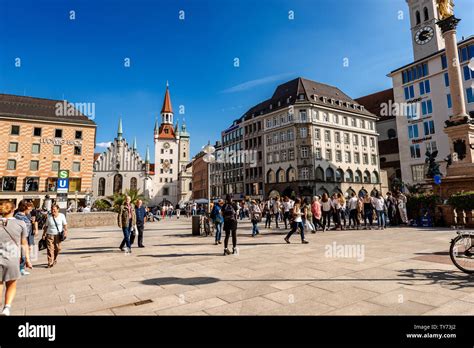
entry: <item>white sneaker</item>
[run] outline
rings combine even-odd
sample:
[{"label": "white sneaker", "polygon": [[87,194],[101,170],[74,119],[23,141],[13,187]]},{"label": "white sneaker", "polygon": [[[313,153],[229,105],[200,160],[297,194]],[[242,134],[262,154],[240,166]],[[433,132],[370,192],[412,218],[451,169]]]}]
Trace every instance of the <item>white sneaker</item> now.
[{"label": "white sneaker", "polygon": [[10,316],[10,307],[4,307],[3,311],[1,313],[2,316]]},{"label": "white sneaker", "polygon": [[24,269],[21,270],[21,275],[24,276],[28,275],[31,273],[29,272]]}]

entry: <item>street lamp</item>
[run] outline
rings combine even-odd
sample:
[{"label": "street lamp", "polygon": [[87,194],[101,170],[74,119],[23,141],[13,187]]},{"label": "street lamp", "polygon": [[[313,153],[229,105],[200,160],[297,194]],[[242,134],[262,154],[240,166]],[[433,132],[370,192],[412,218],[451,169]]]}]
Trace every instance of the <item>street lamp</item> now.
[{"label": "street lamp", "polygon": [[210,164],[215,162],[216,158],[213,154],[216,150],[210,143],[208,140],[208,144],[202,148],[202,150],[205,154],[203,158],[204,161],[208,163],[207,170],[207,186],[208,206],[208,214],[210,214],[210,203],[211,199],[210,186]]}]

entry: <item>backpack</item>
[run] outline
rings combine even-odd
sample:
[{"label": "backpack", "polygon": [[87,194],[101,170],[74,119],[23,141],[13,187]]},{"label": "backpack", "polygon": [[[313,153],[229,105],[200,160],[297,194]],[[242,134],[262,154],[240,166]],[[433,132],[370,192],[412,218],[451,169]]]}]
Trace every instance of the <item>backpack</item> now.
[{"label": "backpack", "polygon": [[210,214],[210,218],[213,220],[215,220],[217,216],[217,210],[216,205],[212,210]]},{"label": "backpack", "polygon": [[223,215],[225,220],[235,220],[235,216],[236,212],[232,204],[227,203],[224,208]]}]

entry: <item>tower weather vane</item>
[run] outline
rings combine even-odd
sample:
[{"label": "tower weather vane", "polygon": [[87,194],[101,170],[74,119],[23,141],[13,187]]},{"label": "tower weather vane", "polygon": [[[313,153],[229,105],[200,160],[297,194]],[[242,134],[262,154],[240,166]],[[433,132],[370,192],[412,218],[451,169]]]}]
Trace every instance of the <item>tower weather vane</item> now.
[{"label": "tower weather vane", "polygon": [[454,15],[454,14],[453,10],[454,6],[453,0],[437,0],[437,5],[439,17],[440,20],[443,20]]}]

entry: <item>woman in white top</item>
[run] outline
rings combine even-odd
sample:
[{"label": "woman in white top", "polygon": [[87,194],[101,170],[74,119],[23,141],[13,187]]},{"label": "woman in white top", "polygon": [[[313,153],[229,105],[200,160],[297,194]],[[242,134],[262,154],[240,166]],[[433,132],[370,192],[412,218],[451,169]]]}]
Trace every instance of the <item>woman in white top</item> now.
[{"label": "woman in white top", "polygon": [[377,216],[378,229],[384,229],[385,227],[385,211],[384,213],[385,207],[385,201],[384,199],[378,191],[376,195],[373,200]]},{"label": "woman in white top", "polygon": [[304,226],[302,217],[303,213],[301,207],[301,199],[297,198],[294,205],[293,210],[293,217],[294,217],[292,229],[291,230],[284,239],[288,244],[290,243],[289,239],[294,232],[298,229],[300,230],[301,238],[301,242],[304,244],[308,244],[308,242],[304,237]]},{"label": "woman in white top", "polygon": [[42,239],[46,239],[47,247],[48,268],[53,267],[57,262],[57,258],[61,249],[61,235],[63,232],[64,240],[67,236],[67,222],[64,214],[60,213],[58,204],[52,206],[51,214],[48,214],[47,220],[44,227],[44,230]]},{"label": "woman in white top", "polygon": [[323,193],[321,200],[321,205],[323,224],[323,232],[329,230],[331,215],[332,207],[331,202],[327,194],[328,193]]}]

